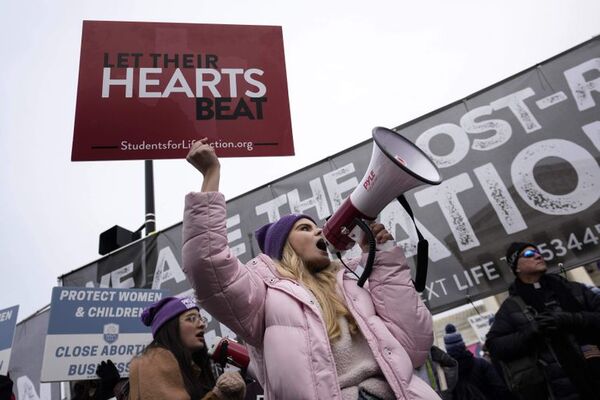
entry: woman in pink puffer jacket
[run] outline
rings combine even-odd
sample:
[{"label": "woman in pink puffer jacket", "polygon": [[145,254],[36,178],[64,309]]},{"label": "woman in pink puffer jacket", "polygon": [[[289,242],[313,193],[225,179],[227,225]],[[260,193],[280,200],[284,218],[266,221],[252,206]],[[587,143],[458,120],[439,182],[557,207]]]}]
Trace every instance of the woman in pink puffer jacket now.
[{"label": "woman in pink puffer jacket", "polygon": [[[186,195],[183,229],[183,268],[194,288],[200,304],[210,313],[240,336],[248,344],[255,374],[269,400],[318,400],[439,399],[435,392],[414,374],[414,369],[423,364],[433,341],[431,315],[414,289],[403,251],[397,247],[377,251],[373,271],[364,288],[358,286],[354,275],[329,259],[320,230],[310,216],[298,214],[289,215],[258,230],[256,236],[263,253],[244,266],[228,248],[226,225],[226,208],[224,196],[219,192],[220,164],[212,148],[204,139],[194,144],[186,159],[204,175],[201,192]],[[393,239],[380,223],[371,226],[379,245]],[[351,269],[357,268],[360,260],[351,260],[347,263]]]}]

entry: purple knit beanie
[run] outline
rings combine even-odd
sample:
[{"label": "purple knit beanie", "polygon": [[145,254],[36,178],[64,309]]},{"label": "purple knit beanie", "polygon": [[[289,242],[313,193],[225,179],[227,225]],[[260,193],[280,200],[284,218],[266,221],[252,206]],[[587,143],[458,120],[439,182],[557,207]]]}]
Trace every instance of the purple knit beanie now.
[{"label": "purple knit beanie", "polygon": [[158,331],[166,322],[188,310],[195,308],[199,310],[199,308],[194,299],[190,297],[181,298],[175,297],[165,297],[144,310],[141,316],[142,323],[147,326],[151,326],[153,338]]},{"label": "purple knit beanie", "polygon": [[311,221],[316,224],[312,217],[302,214],[290,214],[280,218],[279,220],[273,223],[266,224],[256,231],[255,234],[259,247],[263,253],[276,260],[281,260],[283,249],[289,234],[292,228],[297,221],[303,218],[309,219]]}]

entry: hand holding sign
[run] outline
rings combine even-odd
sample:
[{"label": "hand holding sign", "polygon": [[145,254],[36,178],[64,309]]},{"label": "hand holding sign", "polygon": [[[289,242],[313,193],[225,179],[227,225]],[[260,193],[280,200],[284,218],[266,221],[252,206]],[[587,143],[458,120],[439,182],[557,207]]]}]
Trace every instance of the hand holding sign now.
[{"label": "hand holding sign", "polygon": [[96,373],[100,379],[100,383],[98,389],[97,398],[102,400],[111,398],[114,394],[113,392],[115,387],[120,379],[120,375],[118,369],[110,359],[106,360],[108,361],[103,361],[97,366]]}]

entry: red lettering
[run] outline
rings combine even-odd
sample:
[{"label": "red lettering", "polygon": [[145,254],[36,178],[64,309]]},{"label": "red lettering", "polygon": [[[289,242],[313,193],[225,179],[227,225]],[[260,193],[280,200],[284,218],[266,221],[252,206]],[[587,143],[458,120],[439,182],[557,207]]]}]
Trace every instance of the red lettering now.
[{"label": "red lettering", "polygon": [[375,172],[376,171],[372,170],[371,171],[363,184],[364,189],[368,191],[375,180]]}]

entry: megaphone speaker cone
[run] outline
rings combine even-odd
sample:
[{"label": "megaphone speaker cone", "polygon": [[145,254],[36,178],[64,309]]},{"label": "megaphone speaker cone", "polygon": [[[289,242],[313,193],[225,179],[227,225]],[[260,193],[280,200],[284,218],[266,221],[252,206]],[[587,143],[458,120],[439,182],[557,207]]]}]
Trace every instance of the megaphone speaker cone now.
[{"label": "megaphone speaker cone", "polygon": [[412,176],[423,184],[437,185],[441,183],[442,179],[438,169],[428,156],[418,147],[395,131],[381,127],[377,127],[373,129],[372,135],[374,143],[387,158],[407,173]]},{"label": "megaphone speaker cone", "polygon": [[373,131],[373,151],[367,171],[359,184],[350,195],[335,212],[323,227],[323,234],[327,242],[336,249],[340,251],[350,249],[354,243],[348,235],[356,225],[354,221],[356,217],[368,220],[375,219],[385,206],[405,192],[411,189],[424,184],[436,185],[442,182],[441,175],[435,165],[424,152],[411,142],[395,132],[386,128],[376,127]]}]

